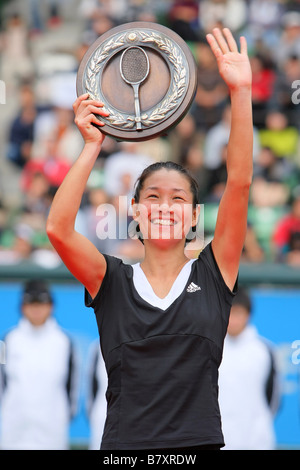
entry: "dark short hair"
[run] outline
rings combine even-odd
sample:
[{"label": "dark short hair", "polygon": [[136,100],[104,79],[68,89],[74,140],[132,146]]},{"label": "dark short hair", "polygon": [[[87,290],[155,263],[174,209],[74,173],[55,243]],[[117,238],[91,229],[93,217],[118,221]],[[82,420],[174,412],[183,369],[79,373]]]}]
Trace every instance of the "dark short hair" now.
[{"label": "dark short hair", "polygon": [[165,169],[169,171],[173,170],[176,171],[185,177],[186,177],[190,184],[190,189],[192,193],[193,197],[193,207],[195,208],[198,203],[198,194],[199,190],[197,181],[191,176],[187,169],[182,166],[181,165],[171,161],[163,161],[157,162],[152,164],[145,168],[140,176],[136,182],[135,187],[135,191],[134,196],[135,202],[139,202],[140,196],[140,192],[143,188],[144,183],[147,178],[148,177],[155,172],[160,170]]},{"label": "dark short hair", "polygon": [[35,303],[53,303],[52,295],[46,282],[42,280],[34,279],[26,282],[24,287],[22,300],[22,304]]},{"label": "dark short hair", "polygon": [[250,314],[252,310],[252,304],[250,296],[245,288],[239,287],[239,288],[236,295],[235,296],[232,303],[232,306],[234,306],[238,305],[244,307],[248,312]]}]

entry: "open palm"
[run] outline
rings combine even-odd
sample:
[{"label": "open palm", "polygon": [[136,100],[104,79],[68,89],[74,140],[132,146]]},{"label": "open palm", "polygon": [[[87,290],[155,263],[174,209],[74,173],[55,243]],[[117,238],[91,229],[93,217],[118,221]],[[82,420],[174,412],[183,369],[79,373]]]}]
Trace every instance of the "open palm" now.
[{"label": "open palm", "polygon": [[215,28],[212,34],[207,34],[207,40],[217,60],[219,71],[220,74],[229,88],[251,87],[252,75],[251,68],[247,52],[247,46],[246,39],[241,36],[240,41],[241,49],[239,53],[236,43],[229,29],[224,27],[223,33],[217,28]]}]

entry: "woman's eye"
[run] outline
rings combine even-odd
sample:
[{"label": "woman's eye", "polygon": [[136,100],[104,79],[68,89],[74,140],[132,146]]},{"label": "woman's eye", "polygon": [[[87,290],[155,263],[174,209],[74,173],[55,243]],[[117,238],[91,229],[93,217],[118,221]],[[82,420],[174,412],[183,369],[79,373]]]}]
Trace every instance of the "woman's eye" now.
[{"label": "woman's eye", "polygon": [[183,198],[178,196],[176,196],[172,199],[182,200],[183,202]]},{"label": "woman's eye", "polygon": [[154,194],[152,194],[147,197],[149,198],[157,198],[158,196]]}]

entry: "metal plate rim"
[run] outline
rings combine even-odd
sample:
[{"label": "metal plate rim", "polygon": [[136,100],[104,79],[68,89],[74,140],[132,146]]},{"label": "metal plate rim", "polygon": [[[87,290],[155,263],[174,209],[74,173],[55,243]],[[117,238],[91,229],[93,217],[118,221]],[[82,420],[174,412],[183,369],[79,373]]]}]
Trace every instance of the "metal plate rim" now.
[{"label": "metal plate rim", "polygon": [[173,31],[163,25],[147,22],[133,22],[120,25],[111,29],[99,37],[89,48],[86,52],[79,66],[77,75],[76,88],[78,97],[86,91],[83,85],[83,76],[87,65],[94,53],[106,41],[118,34],[123,32],[130,35],[130,29],[148,30],[165,35],[180,48],[186,60],[185,65],[188,69],[188,81],[186,89],[183,94],[184,96],[179,105],[171,115],[160,122],[146,128],[144,128],[140,131],[116,128],[106,122],[104,126],[101,126],[101,131],[105,134],[117,140],[132,141],[139,141],[148,140],[156,137],[162,134],[167,134],[168,129],[172,128],[184,117],[191,105],[195,95],[197,83],[196,65],[191,51],[185,41]]}]

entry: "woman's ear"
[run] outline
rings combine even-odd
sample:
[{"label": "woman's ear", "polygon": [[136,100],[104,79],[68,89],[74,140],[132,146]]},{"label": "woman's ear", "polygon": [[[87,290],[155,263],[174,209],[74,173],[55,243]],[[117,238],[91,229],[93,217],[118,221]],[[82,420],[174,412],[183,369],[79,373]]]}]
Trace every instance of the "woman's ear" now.
[{"label": "woman's ear", "polygon": [[194,226],[196,231],[196,228],[197,224],[200,214],[200,204],[198,204],[197,203],[196,208],[193,209],[192,226],[193,228]]},{"label": "woman's ear", "polygon": [[197,238],[197,228],[198,221],[200,214],[200,204],[197,204],[196,208],[193,209],[192,217],[192,221],[190,229],[187,235],[186,236],[186,243],[188,243]]},{"label": "woman's ear", "polygon": [[139,240],[144,244],[142,233],[141,234],[139,223],[140,212],[139,207],[139,203],[136,203],[134,198],[132,198],[131,203],[131,208],[133,221],[129,224],[128,231],[130,238],[135,239],[137,238]]},{"label": "woman's ear", "polygon": [[131,200],[131,204],[132,216],[134,220],[138,222],[138,218],[140,213],[138,207],[139,209],[139,204],[135,202],[135,200],[133,197]]}]

